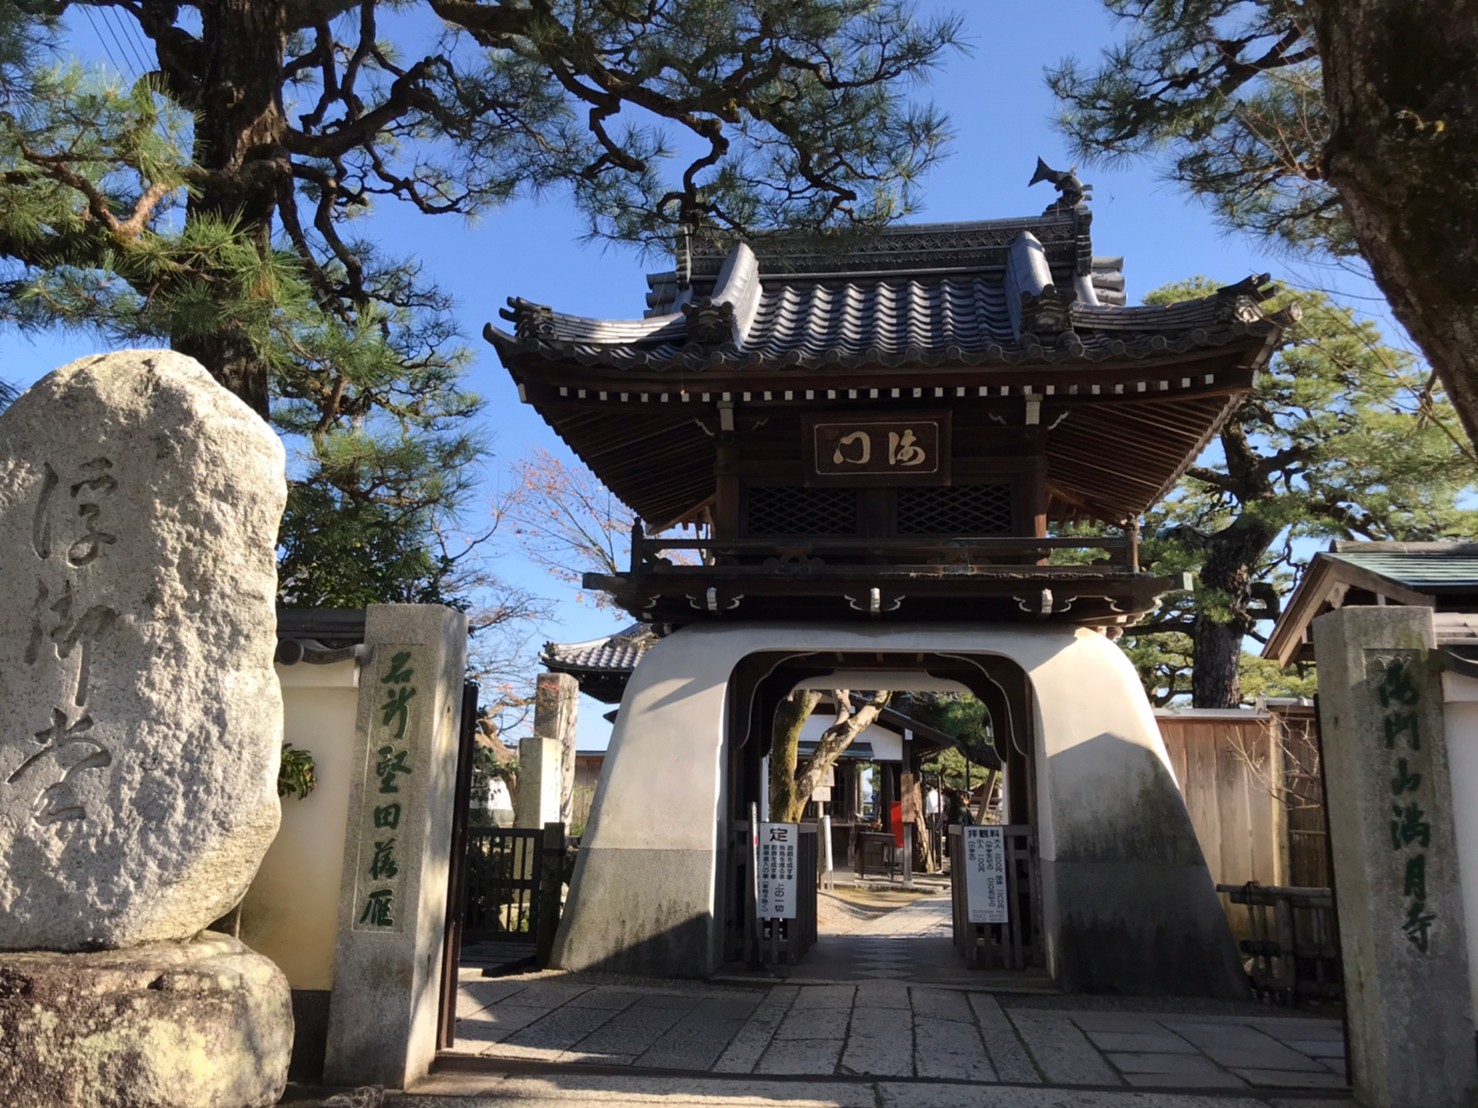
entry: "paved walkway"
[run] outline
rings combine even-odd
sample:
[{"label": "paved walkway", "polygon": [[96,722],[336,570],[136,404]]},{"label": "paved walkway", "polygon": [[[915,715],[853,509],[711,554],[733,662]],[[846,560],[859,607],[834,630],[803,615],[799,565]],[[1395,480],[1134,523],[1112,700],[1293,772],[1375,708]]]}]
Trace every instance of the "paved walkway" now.
[{"label": "paved walkway", "polygon": [[939,1108],[1246,1108],[1276,1104],[1286,1095],[1303,1108],[1345,1100],[1342,1032],[1337,1021],[1284,1015],[1250,1004],[1145,1001],[990,991],[1004,979],[1023,984],[1020,975],[984,975],[965,970],[950,941],[948,897],[932,896],[838,934],[828,934],[784,980],[674,981],[587,974],[540,974],[485,979],[475,967],[462,968],[455,1053],[459,1054],[405,1100],[405,1108],[438,1108],[443,1096],[448,1108],[472,1108],[524,1102],[749,1106],[761,1104]]},{"label": "paved walkway", "polygon": [[[487,1077],[453,1074],[436,1075],[409,1094],[390,1094],[383,1100],[383,1108],[518,1108],[596,1104],[604,1108],[807,1108],[1353,1108],[1350,1099],[1252,1094],[1211,1094],[1007,1086],[971,1086],[942,1082],[927,1082],[685,1078],[568,1073]],[[352,1093],[340,1100],[301,1101],[302,1108],[382,1108],[370,1100],[351,1100]]]},{"label": "paved walkway", "polygon": [[[850,922],[844,929],[827,932],[796,967],[768,967],[767,975],[795,982],[853,983],[874,980],[897,980],[920,984],[960,985],[966,978],[974,986],[1027,991],[1049,985],[1045,973],[967,971],[952,940],[950,897],[945,890],[871,920]],[[741,981],[746,975],[739,974],[722,980]]]},{"label": "paved walkway", "polygon": [[1049,999],[886,981],[846,985],[785,983],[761,989],[667,982],[632,983],[581,975],[462,981],[455,1051],[501,1063],[571,1063],[632,1070],[743,1075],[913,1078],[1022,1085],[1241,1090],[1246,1089],[1343,1089],[1343,1042],[1337,1021],[1287,1016],[1204,1014],[1175,1011],[1129,1011],[1041,1006]]}]

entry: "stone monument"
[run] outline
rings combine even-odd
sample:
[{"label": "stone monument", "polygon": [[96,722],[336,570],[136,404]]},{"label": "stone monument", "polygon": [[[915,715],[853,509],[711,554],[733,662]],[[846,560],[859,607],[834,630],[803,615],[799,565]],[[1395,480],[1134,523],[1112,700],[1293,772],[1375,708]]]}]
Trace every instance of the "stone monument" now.
[{"label": "stone monument", "polygon": [[1320,722],[1354,1094],[1364,1108],[1435,1108],[1478,1103],[1478,1078],[1466,940],[1435,628],[1430,607],[1350,607],[1337,610],[1312,621],[1320,681]]},{"label": "stone monument", "polygon": [[278,827],[275,781],[281,742],[281,699],[273,669],[276,534],[285,498],[284,449],[266,424],[190,359],[167,351],[130,351],[76,361],[44,378],[0,416],[0,570],[12,597],[0,614],[0,953],[0,975],[0,1101],[15,1108],[64,1104],[241,1108],[276,1103],[284,1085],[291,1032],[289,989],[277,968],[233,939],[201,931],[239,901]]}]

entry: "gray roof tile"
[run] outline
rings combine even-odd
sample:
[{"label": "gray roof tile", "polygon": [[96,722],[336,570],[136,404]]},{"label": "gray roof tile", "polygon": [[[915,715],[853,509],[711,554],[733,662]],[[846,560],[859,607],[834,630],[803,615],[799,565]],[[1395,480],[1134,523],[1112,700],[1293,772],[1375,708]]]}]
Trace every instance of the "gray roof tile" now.
[{"label": "gray roof tile", "polygon": [[657,640],[657,636],[648,625],[633,624],[610,636],[585,642],[569,644],[546,643],[541,654],[541,663],[555,670],[612,673],[630,673],[644,655]]},{"label": "gray roof tile", "polygon": [[640,320],[605,320],[574,316],[514,298],[503,315],[515,324],[513,335],[489,326],[484,333],[505,356],[528,354],[592,366],[692,370],[718,367],[1009,363],[1130,358],[1221,345],[1253,332],[1271,334],[1279,324],[1261,312],[1258,280],[1247,281],[1198,300],[1165,307],[1123,308],[1121,258],[1092,258],[1077,271],[1086,250],[1070,234],[1076,226],[1071,218],[1050,218],[896,229],[881,236],[884,247],[866,246],[845,255],[759,252],[741,243],[724,255],[695,255],[690,298],[681,301],[677,273],[651,277],[653,311]]}]

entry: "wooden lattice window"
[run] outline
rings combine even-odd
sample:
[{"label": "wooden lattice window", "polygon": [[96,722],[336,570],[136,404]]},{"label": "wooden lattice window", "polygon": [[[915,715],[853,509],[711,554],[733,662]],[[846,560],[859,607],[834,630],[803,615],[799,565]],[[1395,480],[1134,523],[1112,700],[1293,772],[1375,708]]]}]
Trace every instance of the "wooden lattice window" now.
[{"label": "wooden lattice window", "polygon": [[841,488],[811,488],[787,486],[753,486],[748,489],[747,530],[752,536],[773,535],[851,536],[858,534],[858,507],[856,490]]},{"label": "wooden lattice window", "polygon": [[1013,532],[1012,486],[1002,484],[940,487],[902,487],[897,490],[896,533],[900,536],[974,536],[1007,535]]}]

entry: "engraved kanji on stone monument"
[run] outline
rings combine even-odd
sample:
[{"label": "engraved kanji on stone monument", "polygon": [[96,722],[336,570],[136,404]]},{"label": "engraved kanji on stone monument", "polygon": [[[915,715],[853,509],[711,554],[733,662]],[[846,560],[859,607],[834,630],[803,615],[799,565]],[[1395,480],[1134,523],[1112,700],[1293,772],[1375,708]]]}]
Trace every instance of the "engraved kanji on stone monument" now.
[{"label": "engraved kanji on stone monument", "polygon": [[381,647],[376,653],[385,660],[375,663],[375,709],[371,721],[365,812],[356,821],[360,829],[359,865],[355,875],[357,913],[353,929],[397,933],[401,930],[398,908],[400,864],[395,833],[400,824],[402,809],[398,796],[407,779],[415,775],[407,734],[414,735],[419,689],[413,648]]},{"label": "engraved kanji on stone monument", "polygon": [[31,548],[39,560],[29,634],[23,656],[26,665],[65,674],[70,690],[50,712],[50,719],[32,734],[14,736],[28,756],[5,780],[5,784],[32,795],[31,812],[38,825],[87,818],[87,809],[75,787],[75,776],[88,770],[103,771],[113,764],[113,752],[94,732],[94,721],[87,709],[90,670],[97,645],[118,618],[116,609],[105,603],[86,603],[74,571],[93,564],[106,549],[117,542],[116,526],[103,519],[105,502],[118,490],[111,459],[98,455],[74,465],[60,459],[45,462],[31,525]]},{"label": "engraved kanji on stone monument", "polygon": [[0,578],[11,584],[11,604],[0,608],[0,858],[0,949],[76,950],[191,938],[239,900],[277,829],[276,769],[281,747],[280,693],[271,662],[275,648],[275,539],[286,494],[283,446],[265,422],[188,358],[166,351],[130,351],[78,361],[49,374],[0,415]]}]

